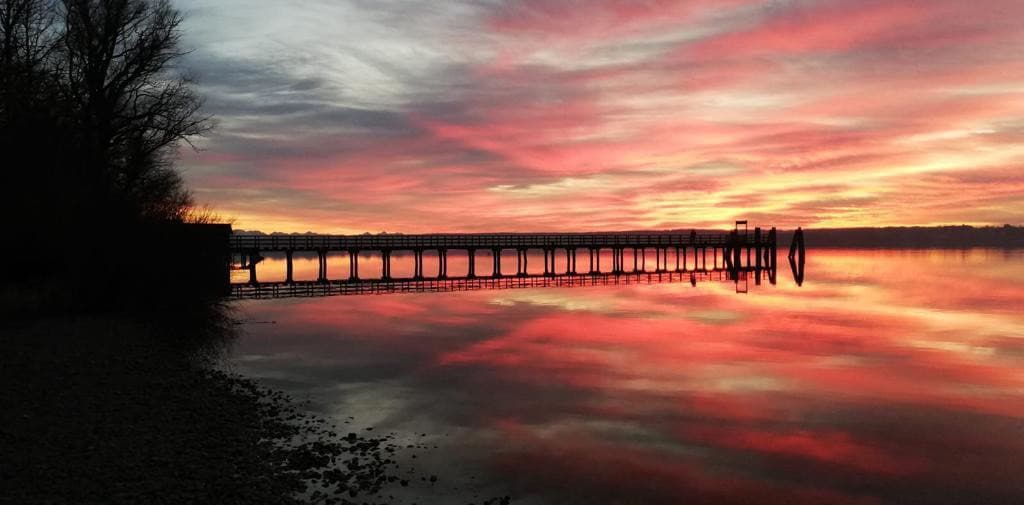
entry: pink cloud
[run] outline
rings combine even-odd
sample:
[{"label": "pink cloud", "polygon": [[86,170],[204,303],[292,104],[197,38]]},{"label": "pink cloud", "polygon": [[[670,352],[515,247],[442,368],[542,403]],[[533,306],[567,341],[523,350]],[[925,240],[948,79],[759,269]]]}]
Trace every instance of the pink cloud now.
[{"label": "pink cloud", "polygon": [[[981,7],[954,1],[870,2],[835,1],[767,6],[752,2],[731,2],[724,9],[716,2],[537,2],[525,0],[471,19],[489,37],[456,39],[480,54],[440,72],[439,95],[417,94],[373,116],[385,131],[324,130],[235,132],[214,139],[206,151],[187,158],[190,179],[201,197],[237,217],[240,228],[350,232],[390,230],[409,232],[492,230],[630,229],[655,227],[722,226],[732,219],[755,216],[769,224],[818,226],[1020,222],[1018,181],[970,183],[957,193],[937,182],[945,171],[961,174],[1012,168],[1021,138],[1023,68],[1020,55],[1024,34],[1010,21],[1024,15],[1021,2],[994,0]],[[952,197],[963,209],[954,213],[947,204]]]}]

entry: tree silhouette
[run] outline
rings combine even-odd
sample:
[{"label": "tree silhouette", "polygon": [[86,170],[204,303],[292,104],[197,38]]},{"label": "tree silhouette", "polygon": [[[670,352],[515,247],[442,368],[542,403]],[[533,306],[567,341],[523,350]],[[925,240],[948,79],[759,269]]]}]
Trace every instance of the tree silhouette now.
[{"label": "tree silhouette", "polygon": [[51,264],[58,258],[69,268],[79,259],[64,251],[67,241],[95,242],[95,234],[113,237],[146,223],[180,222],[194,214],[193,200],[173,164],[179,145],[209,130],[211,119],[200,112],[202,101],[194,92],[192,80],[176,65],[184,53],[180,48],[182,18],[167,0],[0,0],[0,156],[5,192],[0,195],[0,212],[8,222],[4,232],[17,236],[26,249],[20,252],[19,261]]},{"label": "tree silhouette", "polygon": [[149,2],[142,0],[63,0],[64,30],[60,61],[65,65],[61,92],[73,110],[86,172],[102,197],[111,197],[116,210],[135,214],[145,219],[177,219],[191,202],[178,174],[171,169],[170,162],[178,143],[205,132],[209,124],[208,118],[199,114],[201,102],[193,92],[188,78],[174,73],[173,63],[183,54],[179,49],[181,16],[164,0]]},{"label": "tree silhouette", "polygon": [[[20,154],[22,165],[13,169],[26,170],[25,163],[37,167],[41,159],[50,158],[51,176],[70,181],[95,216],[148,220],[179,220],[192,202],[171,162],[179,143],[209,130],[209,117],[200,114],[201,101],[193,91],[190,79],[176,70],[175,63],[184,53],[179,49],[181,16],[166,0],[0,0],[0,87],[4,96],[0,105],[0,121],[7,157]],[[34,191],[32,185],[22,185],[21,190]]]}]

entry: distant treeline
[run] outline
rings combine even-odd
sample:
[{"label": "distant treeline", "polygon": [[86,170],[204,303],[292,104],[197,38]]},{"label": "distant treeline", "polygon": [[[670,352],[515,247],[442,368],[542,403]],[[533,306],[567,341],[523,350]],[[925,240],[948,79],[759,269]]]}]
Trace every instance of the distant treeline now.
[{"label": "distant treeline", "polygon": [[[1004,248],[1024,248],[1024,228],[1006,225],[998,227],[947,226],[933,227],[900,227],[817,229],[811,228],[804,230],[807,247],[864,248],[962,248],[981,247]],[[788,248],[792,235],[792,231],[779,231],[779,248]]]}]

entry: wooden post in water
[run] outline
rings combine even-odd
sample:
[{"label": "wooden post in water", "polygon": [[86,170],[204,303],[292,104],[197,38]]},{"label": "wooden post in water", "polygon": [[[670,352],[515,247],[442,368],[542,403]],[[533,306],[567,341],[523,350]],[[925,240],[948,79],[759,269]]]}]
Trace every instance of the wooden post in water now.
[{"label": "wooden post in water", "polygon": [[[754,234],[756,264],[755,269],[760,270],[762,266],[762,233],[760,227],[756,227]],[[760,278],[758,275],[758,279]]]},{"label": "wooden post in water", "polygon": [[732,261],[734,269],[742,268],[742,257],[743,249],[746,249],[747,259],[746,265],[749,266],[750,262],[750,247],[744,235],[744,237],[740,243],[734,248]]},{"label": "wooden post in water", "polygon": [[413,278],[418,280],[422,278],[422,251],[415,249],[413,250],[414,260],[414,267]]},{"label": "wooden post in water", "polygon": [[382,270],[381,279],[384,280],[390,280],[390,255],[389,251],[385,249],[381,251]]},{"label": "wooden post in water", "polygon": [[793,236],[788,257],[791,268],[793,272],[794,278],[798,286],[802,286],[804,278],[806,253],[802,228],[798,227]]},{"label": "wooden post in water", "polygon": [[794,232],[789,253],[789,258],[792,259],[799,255],[801,262],[805,256],[805,251],[804,236],[802,228],[798,227],[798,229]]},{"label": "wooden post in water", "polygon": [[293,255],[294,251],[289,249],[286,253],[286,284],[293,284]]},{"label": "wooden post in water", "polygon": [[251,252],[248,259],[249,279],[249,284],[258,284],[256,269],[256,258],[259,254],[256,252]]},{"label": "wooden post in water", "polygon": [[737,247],[738,237],[735,231],[730,231],[723,250],[724,265],[730,272],[730,276],[734,267],[732,259],[732,251]]},{"label": "wooden post in water", "polygon": [[318,273],[317,282],[321,283],[325,283],[327,280],[327,251],[323,249],[317,250],[318,260]]}]

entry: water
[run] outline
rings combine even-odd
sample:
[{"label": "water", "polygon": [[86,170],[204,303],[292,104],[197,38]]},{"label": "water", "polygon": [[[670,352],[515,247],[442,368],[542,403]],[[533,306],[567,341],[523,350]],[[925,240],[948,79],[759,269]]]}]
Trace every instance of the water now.
[{"label": "water", "polygon": [[238,302],[241,316],[250,321],[234,349],[235,369],[312,400],[310,408],[337,419],[345,430],[391,432],[420,447],[400,456],[419,475],[438,475],[439,481],[388,491],[411,503],[468,503],[508,493],[515,503],[967,503],[1024,501],[1024,301],[1024,252],[976,251],[809,251],[804,286],[797,287],[786,269],[780,270],[778,285],[750,286],[749,294],[737,294],[733,282],[718,282],[409,294]]}]

